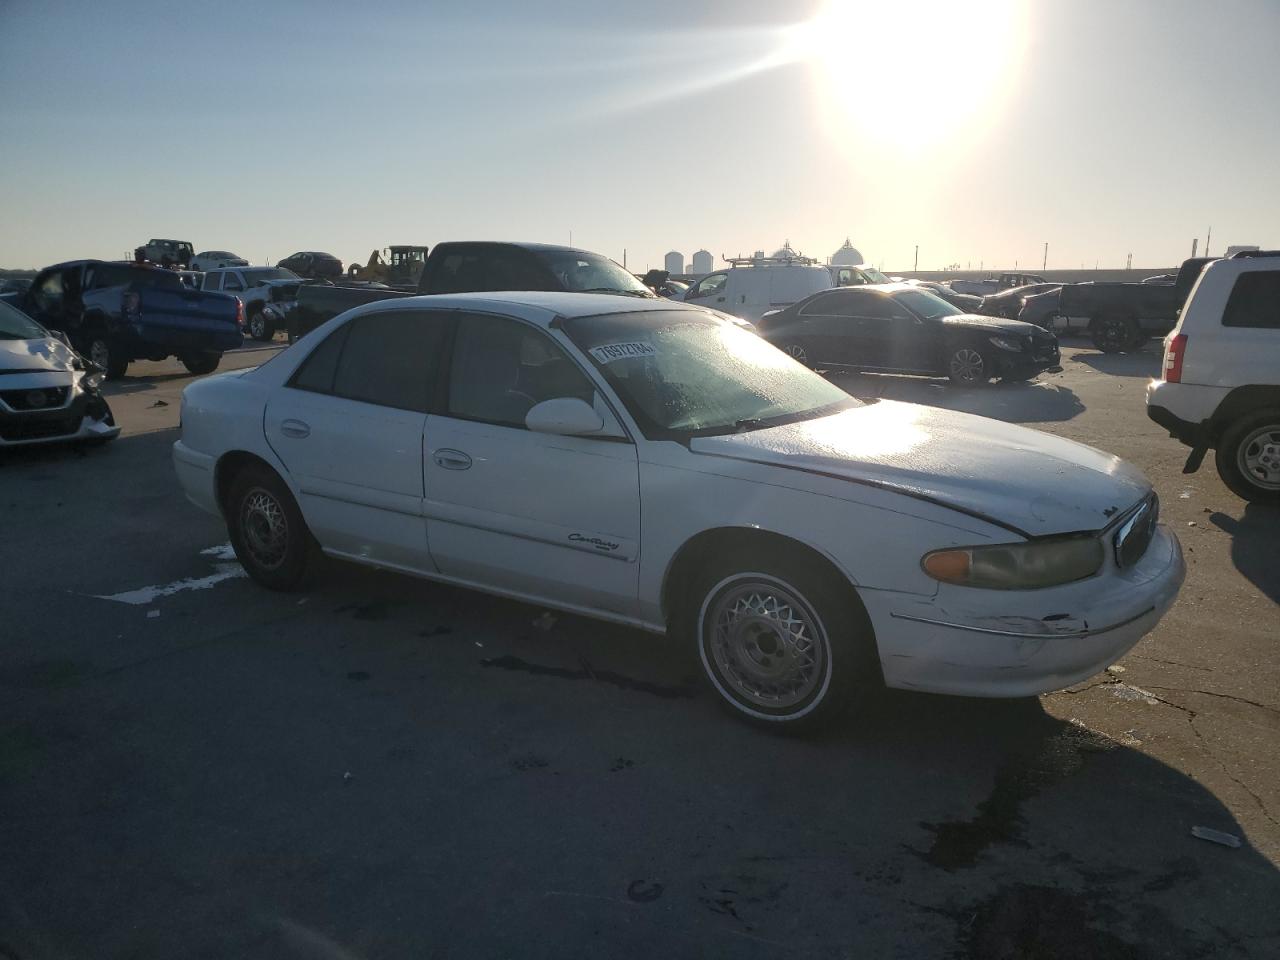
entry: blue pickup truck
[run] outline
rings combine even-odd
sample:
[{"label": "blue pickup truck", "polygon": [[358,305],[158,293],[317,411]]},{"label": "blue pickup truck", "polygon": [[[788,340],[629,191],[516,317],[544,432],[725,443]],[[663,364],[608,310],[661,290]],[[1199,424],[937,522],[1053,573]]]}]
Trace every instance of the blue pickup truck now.
[{"label": "blue pickup truck", "polygon": [[81,260],[54,265],[41,271],[25,293],[4,297],[47,328],[63,332],[78,351],[104,369],[109,380],[123,376],[131,360],[161,360],[174,355],[195,375],[215,371],[224,352],[239,347],[243,341],[244,308],[240,300],[232,295],[195,290],[185,285],[177,274],[166,269],[120,262]]}]

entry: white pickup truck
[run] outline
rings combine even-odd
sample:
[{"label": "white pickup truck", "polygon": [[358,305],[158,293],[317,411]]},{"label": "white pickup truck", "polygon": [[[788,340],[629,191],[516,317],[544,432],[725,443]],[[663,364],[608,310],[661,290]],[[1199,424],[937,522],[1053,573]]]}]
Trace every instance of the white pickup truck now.
[{"label": "white pickup truck", "polygon": [[1148,417],[1193,449],[1184,468],[1185,474],[1198,470],[1208,449],[1216,450],[1216,466],[1225,484],[1246,501],[1280,503],[1280,251],[1250,251],[1208,264],[1196,283],[1174,329],[1166,336],[1162,375],[1147,386]]}]

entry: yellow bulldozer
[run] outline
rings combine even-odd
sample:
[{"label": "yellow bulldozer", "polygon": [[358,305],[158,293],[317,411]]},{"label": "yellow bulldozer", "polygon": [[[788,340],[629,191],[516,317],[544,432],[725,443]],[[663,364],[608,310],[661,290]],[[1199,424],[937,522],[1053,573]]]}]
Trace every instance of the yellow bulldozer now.
[{"label": "yellow bulldozer", "polygon": [[353,263],[348,267],[348,276],[352,279],[384,283],[391,286],[416,288],[418,281],[423,269],[428,252],[428,246],[394,245],[382,250],[373,250],[365,266]]}]

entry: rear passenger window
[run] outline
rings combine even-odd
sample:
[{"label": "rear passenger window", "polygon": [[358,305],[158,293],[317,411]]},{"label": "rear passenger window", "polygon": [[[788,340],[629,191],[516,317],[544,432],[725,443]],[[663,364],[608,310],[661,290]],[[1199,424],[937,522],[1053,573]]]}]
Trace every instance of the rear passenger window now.
[{"label": "rear passenger window", "polygon": [[245,290],[244,285],[238,275],[234,273],[224,274],[223,287],[224,291],[238,292]]},{"label": "rear passenger window", "polygon": [[205,276],[202,289],[206,291],[218,291],[220,288],[222,275],[217,273],[207,273]]},{"label": "rear passenger window", "polygon": [[349,323],[341,326],[320,343],[304,361],[290,380],[289,385],[298,389],[328,394],[332,392],[338,362],[342,349],[351,327]]},{"label": "rear passenger window", "polygon": [[374,404],[426,413],[435,386],[445,328],[440,316],[413,311],[395,311],[362,316],[347,324],[351,329],[343,346],[333,384],[333,393],[338,396]]},{"label": "rear passenger window", "polygon": [[486,289],[493,291],[535,291],[552,289],[546,277],[530,257],[513,252],[497,252],[487,257]]},{"label": "rear passenger window", "polygon": [[1230,295],[1223,317],[1222,323],[1224,327],[1235,327],[1280,329],[1280,271],[1243,273],[1238,277]]},{"label": "rear passenger window", "polygon": [[444,257],[431,278],[431,289],[433,293],[473,292],[484,289],[483,265],[480,255],[473,253],[454,253]]}]

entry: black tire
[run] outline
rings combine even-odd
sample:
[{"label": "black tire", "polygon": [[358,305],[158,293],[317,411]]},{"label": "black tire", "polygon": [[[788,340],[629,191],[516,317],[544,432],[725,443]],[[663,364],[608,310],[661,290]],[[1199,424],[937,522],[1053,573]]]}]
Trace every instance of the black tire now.
[{"label": "black tire", "polygon": [[781,349],[795,360],[803,365],[812,369],[814,364],[805,346],[797,341],[789,341],[780,346]]},{"label": "black tire", "polygon": [[1130,350],[1140,334],[1140,330],[1135,319],[1129,316],[1112,314],[1094,318],[1090,324],[1089,330],[1092,341],[1099,350],[1105,353],[1116,353]]},{"label": "black tire", "polygon": [[265,466],[254,464],[242,468],[232,479],[224,506],[229,536],[238,560],[256,583],[273,590],[292,591],[304,585],[318,565],[321,554],[289,489],[276,473]]},{"label": "black tire", "polygon": [[947,374],[952,384],[957,386],[976,387],[988,385],[994,373],[993,362],[989,353],[970,345],[961,345],[949,351],[947,358]]},{"label": "black tire", "polygon": [[[772,549],[709,562],[693,579],[686,611],[704,674],[721,703],[734,716],[773,730],[793,732],[809,731],[830,723],[883,686],[872,628],[850,584],[799,550]],[[808,665],[796,662],[797,646],[781,642],[784,634],[792,638],[809,635]]]},{"label": "black tire", "polygon": [[187,354],[180,358],[182,363],[192,375],[203,375],[211,373],[217,369],[223,356],[222,352],[207,352],[205,353]]},{"label": "black tire", "polygon": [[1275,504],[1280,503],[1280,408],[1269,408],[1244,416],[1227,427],[1218,440],[1215,452],[1215,461],[1218,472],[1226,486],[1243,499],[1250,502]]},{"label": "black tire", "polygon": [[105,380],[117,380],[125,376],[129,363],[129,358],[115,341],[104,332],[92,332],[86,336],[82,354],[105,371]]},{"label": "black tire", "polygon": [[265,342],[270,341],[274,338],[275,331],[273,326],[266,316],[264,310],[258,309],[250,314],[247,320],[247,329],[252,339]]}]

